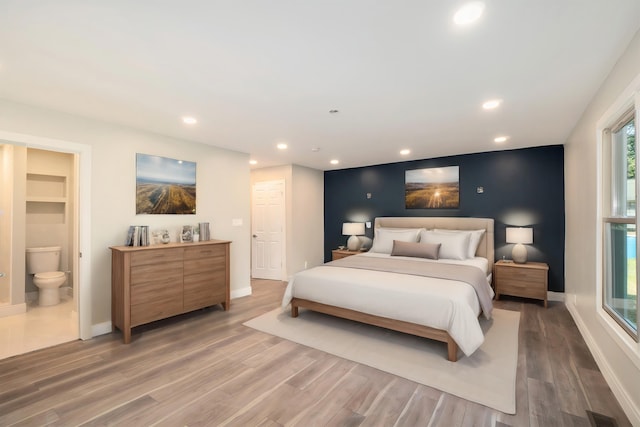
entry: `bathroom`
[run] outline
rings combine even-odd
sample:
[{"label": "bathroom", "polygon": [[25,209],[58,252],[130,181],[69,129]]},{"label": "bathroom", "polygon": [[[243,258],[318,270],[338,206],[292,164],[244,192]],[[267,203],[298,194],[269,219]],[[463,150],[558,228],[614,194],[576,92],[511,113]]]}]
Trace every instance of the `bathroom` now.
[{"label": "bathroom", "polygon": [[[76,286],[77,266],[73,256],[76,251],[77,233],[77,155],[0,143],[0,231],[0,335],[0,358],[22,353],[72,340],[78,339],[78,322]],[[42,254],[29,249],[59,247],[60,259],[55,271],[60,272],[55,280],[42,280],[42,274],[38,274],[37,286],[27,264],[27,253]],[[47,252],[48,256],[54,256],[55,252]]]}]

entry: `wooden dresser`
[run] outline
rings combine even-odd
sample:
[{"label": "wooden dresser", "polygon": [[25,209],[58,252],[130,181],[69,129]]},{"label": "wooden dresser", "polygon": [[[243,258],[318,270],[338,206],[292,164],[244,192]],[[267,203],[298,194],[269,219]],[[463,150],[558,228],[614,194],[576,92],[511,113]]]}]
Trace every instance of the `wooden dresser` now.
[{"label": "wooden dresser", "polygon": [[219,304],[227,311],[230,307],[230,241],[211,240],[197,243],[174,243],[141,247],[121,246],[111,247],[112,253],[112,326],[122,331],[124,343],[129,343],[131,339],[131,329],[136,326],[206,307]]}]

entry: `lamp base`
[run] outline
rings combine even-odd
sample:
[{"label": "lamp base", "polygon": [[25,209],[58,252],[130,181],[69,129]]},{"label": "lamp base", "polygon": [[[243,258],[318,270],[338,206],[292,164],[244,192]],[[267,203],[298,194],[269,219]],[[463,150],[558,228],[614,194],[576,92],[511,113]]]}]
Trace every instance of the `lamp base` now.
[{"label": "lamp base", "polygon": [[347,249],[350,251],[357,251],[360,249],[362,242],[357,236],[353,235],[351,236],[350,236],[347,242]]},{"label": "lamp base", "polygon": [[519,243],[513,247],[512,252],[512,258],[515,263],[518,263],[523,264],[527,262],[527,250],[526,248],[523,244]]}]

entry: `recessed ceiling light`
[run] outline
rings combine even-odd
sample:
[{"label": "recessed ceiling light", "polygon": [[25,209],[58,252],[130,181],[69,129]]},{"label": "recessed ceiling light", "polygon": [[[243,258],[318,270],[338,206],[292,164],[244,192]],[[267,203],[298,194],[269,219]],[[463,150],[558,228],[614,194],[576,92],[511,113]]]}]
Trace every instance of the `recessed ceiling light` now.
[{"label": "recessed ceiling light", "polygon": [[400,152],[401,155],[406,155],[410,154],[411,151],[408,149],[402,149]]},{"label": "recessed ceiling light", "polygon": [[286,143],[278,143],[277,146],[278,149],[283,150],[287,149],[288,147]]},{"label": "recessed ceiling light", "polygon": [[182,118],[183,123],[188,124],[195,124],[197,123],[197,119],[193,117],[187,116],[183,117]]},{"label": "recessed ceiling light", "polygon": [[494,99],[486,101],[482,105],[483,109],[488,110],[494,109],[501,105],[502,101],[501,99]]},{"label": "recessed ceiling light", "polygon": [[329,162],[333,165],[335,165],[339,164],[339,160],[335,159],[333,159]]},{"label": "recessed ceiling light", "polygon": [[318,147],[315,147],[311,148],[311,151],[314,152],[319,152],[320,150],[320,148]]},{"label": "recessed ceiling light", "polygon": [[474,1],[466,4],[461,7],[454,15],[453,19],[454,23],[460,26],[465,26],[470,24],[478,20],[481,16],[484,10],[485,6],[483,2],[479,1]]},{"label": "recessed ceiling light", "polygon": [[249,164],[254,165],[256,165],[258,162],[255,160],[251,160],[250,159]]},{"label": "recessed ceiling light", "polygon": [[496,137],[494,140],[495,143],[503,143],[507,141],[508,139],[508,137],[506,136],[498,136],[500,137]]}]

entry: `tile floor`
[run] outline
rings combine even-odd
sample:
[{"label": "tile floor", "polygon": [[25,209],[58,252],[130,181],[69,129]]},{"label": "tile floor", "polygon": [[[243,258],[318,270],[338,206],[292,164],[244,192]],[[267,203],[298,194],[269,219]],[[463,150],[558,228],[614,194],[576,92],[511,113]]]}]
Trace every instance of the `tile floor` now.
[{"label": "tile floor", "polygon": [[74,310],[73,298],[63,299],[59,305],[44,307],[37,306],[37,302],[28,304],[26,313],[0,318],[0,360],[16,355],[78,339],[79,335],[77,314]]}]

